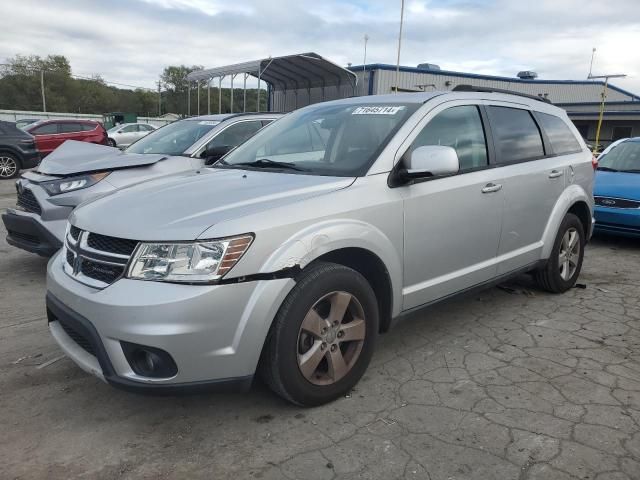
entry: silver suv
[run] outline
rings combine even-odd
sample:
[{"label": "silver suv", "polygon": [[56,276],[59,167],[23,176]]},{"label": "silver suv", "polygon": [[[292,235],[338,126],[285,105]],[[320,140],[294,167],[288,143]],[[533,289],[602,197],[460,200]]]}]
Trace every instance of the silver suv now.
[{"label": "silver suv", "polygon": [[80,206],[71,216],[64,247],[48,264],[47,303],[50,331],[63,350],[82,368],[115,386],[143,391],[249,387],[257,371],[274,391],[297,405],[317,405],[343,395],[355,385],[368,366],[378,334],[388,330],[393,321],[414,310],[471,289],[492,284],[519,273],[532,272],[543,289],[559,293],[573,287],[580,272],[585,244],[592,233],[593,158],[563,110],[537,99],[492,92],[456,91],[359,97],[317,104],[292,113],[260,132],[207,169],[138,184]]},{"label": "silver suv", "polygon": [[67,141],[44,159],[35,171],[25,172],[16,183],[17,195],[17,205],[1,216],[7,230],[7,242],[21,249],[44,256],[51,256],[62,247],[67,219],[73,209],[81,203],[134,183],[165,175],[201,169],[207,162],[215,162],[224,154],[247,139],[264,126],[282,115],[274,113],[246,113],[198,116],[175,122],[156,130],[137,141],[124,151],[109,147],[74,141]]}]

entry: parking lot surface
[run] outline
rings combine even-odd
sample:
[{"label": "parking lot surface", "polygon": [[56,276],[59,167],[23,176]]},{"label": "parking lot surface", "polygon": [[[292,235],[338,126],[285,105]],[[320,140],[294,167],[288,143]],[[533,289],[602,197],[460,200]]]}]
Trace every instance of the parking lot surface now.
[{"label": "parking lot surface", "polygon": [[[119,391],[84,373],[61,354],[47,330],[44,302],[46,260],[7,246],[0,228],[0,299],[0,478],[85,478],[330,479],[334,478],[411,479],[584,479],[607,480],[640,479],[640,242],[618,239],[595,239],[589,247],[579,282],[587,288],[576,288],[563,295],[549,295],[534,288],[526,275],[507,285],[460,298],[413,315],[380,339],[371,367],[351,395],[317,409],[300,409],[284,402],[258,383],[248,394],[209,394],[181,397],[147,397]],[[0,182],[0,211],[14,203],[13,181]]]}]

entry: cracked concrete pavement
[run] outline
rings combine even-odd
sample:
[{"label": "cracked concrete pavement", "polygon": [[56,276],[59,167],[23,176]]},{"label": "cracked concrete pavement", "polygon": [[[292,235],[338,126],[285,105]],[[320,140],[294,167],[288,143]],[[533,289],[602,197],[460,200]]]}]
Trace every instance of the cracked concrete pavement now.
[{"label": "cracked concrete pavement", "polygon": [[[45,260],[8,246],[0,229],[0,293],[3,300],[0,333],[0,479],[126,478],[343,479],[578,479],[611,480],[640,479],[640,242],[618,239],[596,239],[589,247],[580,281],[587,289],[574,289],[563,295],[550,295],[535,289],[526,276],[509,283],[509,289],[496,288],[455,300],[415,314],[380,339],[371,366],[352,394],[331,404],[313,409],[300,409],[286,403],[258,384],[248,394],[204,395],[184,397],[146,397],[118,391],[84,373],[65,357],[43,368],[37,368],[62,354],[49,336],[44,315]],[[0,182],[0,209],[13,204],[12,182]]]}]

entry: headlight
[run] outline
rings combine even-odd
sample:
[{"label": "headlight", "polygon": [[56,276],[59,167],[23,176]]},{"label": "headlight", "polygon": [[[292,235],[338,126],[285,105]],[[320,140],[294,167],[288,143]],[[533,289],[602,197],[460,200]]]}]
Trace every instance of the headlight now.
[{"label": "headlight", "polygon": [[238,261],[248,249],[253,239],[252,235],[246,234],[241,236],[211,241],[180,243],[141,243],[136,250],[127,273],[127,278],[146,280],[193,283],[210,283],[223,277]]},{"label": "headlight", "polygon": [[55,195],[89,187],[99,182],[112,172],[101,172],[92,174],[80,175],[52,181],[44,182],[40,184],[50,195]]}]

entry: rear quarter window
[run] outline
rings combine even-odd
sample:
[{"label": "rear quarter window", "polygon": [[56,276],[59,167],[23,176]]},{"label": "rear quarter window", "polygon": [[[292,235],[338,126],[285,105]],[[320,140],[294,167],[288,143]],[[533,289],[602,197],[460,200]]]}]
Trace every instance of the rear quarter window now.
[{"label": "rear quarter window", "polygon": [[528,110],[507,107],[489,106],[487,110],[497,153],[497,162],[501,164],[531,160],[545,156],[541,134],[531,114]]},{"label": "rear quarter window", "polygon": [[564,154],[580,152],[581,148],[580,144],[569,127],[563,119],[554,115],[537,112],[535,115],[538,120],[541,127],[544,131],[551,145],[554,154]]}]

